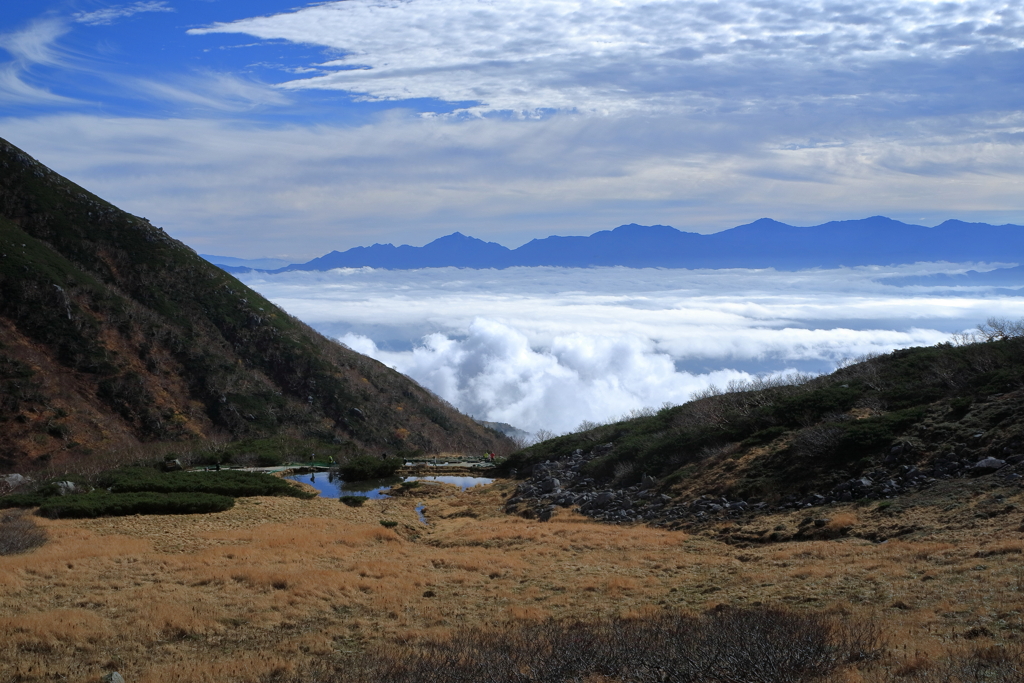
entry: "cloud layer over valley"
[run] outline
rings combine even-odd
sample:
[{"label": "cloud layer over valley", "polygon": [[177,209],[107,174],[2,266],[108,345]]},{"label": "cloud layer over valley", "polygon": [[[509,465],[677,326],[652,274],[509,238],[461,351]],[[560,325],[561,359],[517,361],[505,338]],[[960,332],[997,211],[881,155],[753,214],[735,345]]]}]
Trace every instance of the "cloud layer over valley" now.
[{"label": "cloud layer over valley", "polygon": [[583,420],[604,421],[632,410],[686,401],[692,393],[713,384],[722,387],[760,373],[827,372],[841,359],[903,347],[935,344],[990,317],[1024,318],[1024,298],[1018,291],[985,287],[896,287],[879,282],[887,277],[963,271],[976,266],[922,265],[792,272],[765,270],[708,270],[512,268],[500,271],[445,268],[405,271],[363,269],[242,275],[245,282],[323,332],[406,373],[465,412],[481,419],[506,422],[527,430],[570,431]]}]

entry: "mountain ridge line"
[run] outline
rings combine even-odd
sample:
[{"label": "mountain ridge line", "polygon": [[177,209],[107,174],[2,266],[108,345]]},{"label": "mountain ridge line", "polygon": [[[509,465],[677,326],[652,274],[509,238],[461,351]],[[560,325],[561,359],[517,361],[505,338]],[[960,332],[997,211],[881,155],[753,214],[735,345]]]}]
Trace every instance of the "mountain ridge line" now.
[{"label": "mountain ridge line", "polygon": [[785,270],[825,267],[884,265],[930,261],[966,262],[1005,261],[1007,254],[1024,253],[1024,226],[1012,224],[994,225],[949,219],[934,227],[909,224],[879,215],[863,219],[827,222],[816,226],[795,226],[766,218],[715,233],[705,234],[681,231],[670,226],[629,224],[583,236],[552,236],[535,239],[514,249],[455,232],[418,247],[386,243],[331,252],[311,260],[274,269],[253,267],[230,257],[205,257],[229,272],[261,272],[274,273],[367,267],[397,270],[444,267],[456,267],[477,269],[544,266],[555,267],[587,267],[620,266],[639,268],[773,268]]}]

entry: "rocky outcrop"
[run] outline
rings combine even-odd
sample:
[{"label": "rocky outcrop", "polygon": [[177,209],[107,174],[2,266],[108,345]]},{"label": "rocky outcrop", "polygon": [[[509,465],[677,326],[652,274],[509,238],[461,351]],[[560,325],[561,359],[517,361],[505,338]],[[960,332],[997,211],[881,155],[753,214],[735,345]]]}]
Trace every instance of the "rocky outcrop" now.
[{"label": "rocky outcrop", "polygon": [[[658,479],[644,474],[638,484],[618,487],[611,482],[598,482],[584,474],[585,465],[592,460],[608,453],[614,448],[614,444],[603,444],[586,453],[579,449],[566,458],[536,464],[506,504],[506,512],[547,521],[558,507],[574,509],[596,520],[612,523],[644,523],[659,527],[706,522],[773,511],[803,509],[853,501],[892,499],[930,486],[939,479],[992,476],[996,484],[1021,485],[1024,455],[1009,455],[1004,459],[988,456],[973,460],[963,456],[967,446],[958,450],[956,446],[935,458],[927,465],[897,464],[900,458],[886,458],[887,466],[878,467],[819,493],[785,496],[770,504],[764,501],[735,499],[711,493],[691,498],[675,497],[660,489]],[[911,456],[913,448],[902,442],[892,447],[890,455]]]}]

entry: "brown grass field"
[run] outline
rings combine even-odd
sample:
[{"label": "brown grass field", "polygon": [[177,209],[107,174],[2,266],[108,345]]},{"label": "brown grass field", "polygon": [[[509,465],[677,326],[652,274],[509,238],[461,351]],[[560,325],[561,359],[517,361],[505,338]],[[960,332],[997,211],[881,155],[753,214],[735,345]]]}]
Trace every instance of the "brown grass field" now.
[{"label": "brown grass field", "polygon": [[[38,521],[51,538],[46,545],[23,554],[0,557],[0,681],[98,681],[106,671],[119,670],[128,683],[260,681],[301,669],[307,662],[339,662],[371,645],[426,636],[441,638],[461,627],[482,629],[514,619],[575,618],[646,614],[672,607],[699,610],[717,606],[779,605],[870,621],[881,629],[886,648],[878,660],[842,671],[844,682],[911,679],[956,650],[1012,644],[1024,634],[1024,501],[1020,488],[989,492],[981,485],[935,492],[912,503],[832,506],[813,510],[813,517],[827,517],[820,540],[756,543],[741,540],[797,529],[809,513],[792,512],[725,523],[689,534],[637,526],[607,526],[565,511],[546,524],[505,515],[500,509],[515,484],[502,482],[461,493],[443,485],[351,509],[332,499],[250,498],[219,514]],[[414,507],[424,501],[430,526],[419,523]],[[858,537],[875,533],[891,537],[884,544]],[[381,526],[380,519],[399,522],[393,530]]]}]

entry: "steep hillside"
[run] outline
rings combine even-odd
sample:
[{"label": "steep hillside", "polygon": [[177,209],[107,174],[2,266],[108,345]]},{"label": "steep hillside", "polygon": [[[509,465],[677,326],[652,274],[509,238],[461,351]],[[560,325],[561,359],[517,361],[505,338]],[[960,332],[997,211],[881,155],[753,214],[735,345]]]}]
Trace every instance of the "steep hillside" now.
[{"label": "steep hillside", "polygon": [[399,373],[329,340],[292,317],[144,219],[127,214],[46,168],[12,145],[0,142],[0,469],[145,441],[162,441],[290,435],[377,452],[501,449],[504,437],[477,424]]},{"label": "steep hillside", "polygon": [[675,525],[770,510],[810,507],[859,500],[890,499],[931,487],[944,480],[992,475],[991,486],[1020,487],[1024,464],[1024,323],[997,323],[983,326],[981,337],[933,347],[902,350],[853,364],[827,376],[786,384],[732,387],[728,392],[715,392],[687,404],[546,441],[514,454],[504,466],[529,477],[511,501],[509,511],[546,516],[558,505],[575,508],[605,521],[649,521]]}]

